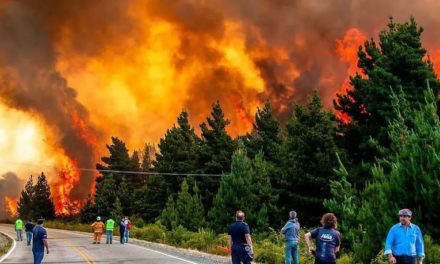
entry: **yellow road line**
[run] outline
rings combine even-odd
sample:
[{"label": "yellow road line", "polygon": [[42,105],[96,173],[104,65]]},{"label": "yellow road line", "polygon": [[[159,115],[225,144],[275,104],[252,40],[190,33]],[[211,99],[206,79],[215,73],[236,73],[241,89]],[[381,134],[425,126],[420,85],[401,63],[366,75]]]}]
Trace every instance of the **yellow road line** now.
[{"label": "yellow road line", "polygon": [[86,260],[87,264],[96,264],[96,263],[90,256],[87,252],[81,249],[80,248],[80,247],[69,242],[65,240],[63,241],[70,247],[76,251]]}]

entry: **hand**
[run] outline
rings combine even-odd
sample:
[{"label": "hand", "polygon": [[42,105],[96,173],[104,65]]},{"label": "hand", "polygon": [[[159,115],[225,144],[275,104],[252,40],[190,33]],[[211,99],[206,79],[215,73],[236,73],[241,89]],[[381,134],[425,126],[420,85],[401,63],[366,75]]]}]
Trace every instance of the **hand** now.
[{"label": "hand", "polygon": [[418,260],[417,258],[417,264],[423,264],[423,258],[419,258]]},{"label": "hand", "polygon": [[309,247],[308,250],[309,254],[314,255],[316,251],[317,250],[313,247]]},{"label": "hand", "polygon": [[46,253],[49,254],[49,249],[47,247]]},{"label": "hand", "polygon": [[389,259],[389,263],[392,264],[396,264],[396,260],[392,254],[390,254]]}]

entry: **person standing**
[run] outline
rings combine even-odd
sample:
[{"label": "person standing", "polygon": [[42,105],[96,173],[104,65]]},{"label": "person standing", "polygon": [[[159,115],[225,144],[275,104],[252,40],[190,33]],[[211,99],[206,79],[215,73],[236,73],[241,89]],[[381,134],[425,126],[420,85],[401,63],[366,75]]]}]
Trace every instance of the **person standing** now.
[{"label": "person standing", "polygon": [[23,222],[20,218],[19,216],[18,218],[15,222],[15,229],[17,237],[17,241],[22,241],[22,236]]},{"label": "person standing", "polygon": [[401,209],[398,213],[400,222],[392,226],[389,231],[386,239],[384,255],[388,257],[389,263],[394,264],[422,264],[425,257],[424,250],[424,243],[422,233],[419,227],[411,222],[412,216],[411,210],[407,209]]},{"label": "person standing", "polygon": [[128,243],[130,230],[131,230],[131,221],[127,218],[129,217],[125,216],[124,221],[125,227],[125,231],[124,235],[125,243]]},{"label": "person standing", "polygon": [[124,244],[125,238],[124,239],[125,232],[125,228],[126,228],[125,224],[125,220],[123,217],[119,223],[120,240],[120,243],[123,244]]},{"label": "person standing", "polygon": [[106,222],[106,244],[112,244],[112,240],[113,232],[115,221],[111,218],[109,218]]},{"label": "person standing", "polygon": [[103,221],[102,223],[101,218],[102,217],[98,216],[96,221],[91,225],[93,229],[94,235],[94,239],[93,244],[100,244],[101,239],[103,231],[105,227]]},{"label": "person standing", "polygon": [[32,237],[32,233],[35,226],[32,222],[32,220],[30,220],[25,224],[25,228],[27,244],[28,246],[31,245]]},{"label": "person standing", "polygon": [[236,222],[228,226],[228,244],[230,251],[231,249],[232,264],[241,264],[239,263],[247,264],[251,263],[253,259],[253,246],[249,226],[244,222],[245,216],[244,212],[239,209],[236,213]]},{"label": "person standing", "polygon": [[32,250],[34,258],[34,264],[40,264],[42,261],[44,257],[44,248],[46,248],[46,253],[49,254],[49,248],[47,238],[47,234],[46,230],[43,226],[43,219],[38,219],[37,222],[37,226],[34,228],[33,233],[33,237]]},{"label": "person standing", "polygon": [[[315,264],[335,264],[336,262],[337,255],[340,249],[341,239],[340,232],[334,229],[337,227],[337,219],[335,215],[331,213],[327,213],[322,216],[320,223],[321,222],[322,227],[314,229],[314,230],[305,234],[305,239],[308,246],[308,250],[310,254],[314,255],[315,259]],[[316,248],[312,245],[311,238],[316,239]]]},{"label": "person standing", "polygon": [[288,221],[281,230],[280,233],[285,235],[285,264],[291,264],[291,259],[293,258],[293,264],[299,264],[298,248],[299,240],[300,229],[300,225],[297,218],[297,213],[294,211],[289,211],[289,219]]}]

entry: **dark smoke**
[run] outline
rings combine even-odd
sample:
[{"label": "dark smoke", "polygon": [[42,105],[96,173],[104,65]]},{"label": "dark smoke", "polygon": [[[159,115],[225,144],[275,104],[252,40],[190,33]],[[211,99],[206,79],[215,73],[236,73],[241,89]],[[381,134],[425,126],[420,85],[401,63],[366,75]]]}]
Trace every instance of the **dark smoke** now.
[{"label": "dark smoke", "polygon": [[17,177],[15,173],[9,172],[4,174],[0,177],[0,219],[3,219],[9,217],[10,213],[6,211],[6,205],[4,199],[5,196],[7,196],[14,199],[18,199],[24,184],[24,181]]},{"label": "dark smoke", "polygon": [[[193,61],[201,61],[205,66],[204,72],[193,81],[188,99],[181,107],[188,109],[194,123],[203,120],[212,103],[218,100],[230,111],[245,106],[248,100],[255,99],[261,102],[268,99],[272,102],[275,113],[284,121],[290,116],[292,101],[304,102],[313,89],[318,89],[326,106],[330,107],[334,94],[342,85],[348,66],[341,61],[335,51],[337,39],[342,39],[349,28],[356,27],[368,37],[377,37],[380,30],[384,29],[391,15],[398,21],[406,21],[412,14],[425,29],[424,43],[428,50],[439,47],[440,33],[436,28],[440,19],[438,13],[440,2],[403,0],[399,1],[360,0],[356,1],[338,0],[329,1],[315,0],[181,0],[119,1],[97,0],[78,0],[73,2],[65,0],[16,0],[0,2],[0,99],[9,106],[39,115],[61,136],[60,143],[80,167],[93,167],[93,152],[91,146],[80,137],[71,121],[71,114],[75,111],[82,120],[89,124],[88,110],[78,103],[75,88],[68,87],[64,78],[54,69],[57,61],[56,44],[67,31],[72,51],[78,56],[91,58],[104,52],[110,52],[116,56],[132,45],[140,45],[144,25],[131,15],[133,6],[152,23],[159,21],[169,21],[181,32],[181,45],[175,60],[175,68],[185,68]],[[260,95],[253,91],[245,91],[243,80],[238,71],[220,63],[222,55],[208,44],[213,40],[219,41],[225,38],[225,21],[241,21],[246,29],[246,49],[251,52],[260,49],[268,50],[266,56],[255,58],[255,62],[268,89]],[[300,74],[297,79],[290,78],[286,62],[275,60],[272,51],[280,48],[288,51],[288,60],[296,66]],[[74,188],[74,198],[86,197],[93,175],[83,175],[80,183]],[[334,83],[324,85],[320,80],[330,75]]]}]

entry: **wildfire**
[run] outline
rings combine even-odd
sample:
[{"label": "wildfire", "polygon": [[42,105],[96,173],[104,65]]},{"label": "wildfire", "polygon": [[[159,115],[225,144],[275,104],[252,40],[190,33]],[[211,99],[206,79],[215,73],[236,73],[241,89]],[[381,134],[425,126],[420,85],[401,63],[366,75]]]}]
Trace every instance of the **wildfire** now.
[{"label": "wildfire", "polygon": [[70,204],[75,203],[80,203],[80,201],[72,201],[70,198],[70,194],[75,185],[80,179],[80,172],[77,168],[75,162],[66,156],[62,155],[58,158],[60,159],[59,164],[60,168],[57,173],[56,181],[53,186],[53,194],[55,209],[57,214],[63,214],[65,215],[75,213],[67,210],[72,207]]},{"label": "wildfire", "polygon": [[17,210],[18,207],[17,200],[7,196],[5,196],[4,199],[6,207],[6,211],[10,213],[12,216],[16,216],[18,211]]},{"label": "wildfire", "polygon": [[[349,78],[357,73],[362,75],[357,66],[358,58],[357,54],[359,46],[363,45],[367,38],[359,29],[355,28],[349,28],[346,33],[342,40],[337,40],[336,42],[337,46],[336,51],[339,56],[340,60],[345,63],[349,65],[346,76],[341,88],[336,92],[340,94],[345,94],[348,90],[352,89]],[[347,114],[338,112],[337,117],[341,120],[346,123],[350,123],[350,119]]]}]

